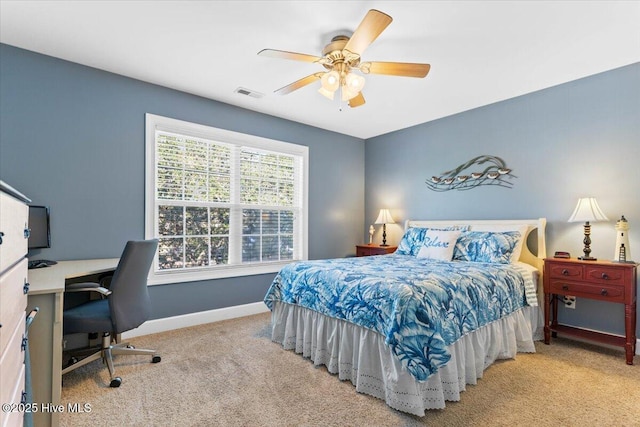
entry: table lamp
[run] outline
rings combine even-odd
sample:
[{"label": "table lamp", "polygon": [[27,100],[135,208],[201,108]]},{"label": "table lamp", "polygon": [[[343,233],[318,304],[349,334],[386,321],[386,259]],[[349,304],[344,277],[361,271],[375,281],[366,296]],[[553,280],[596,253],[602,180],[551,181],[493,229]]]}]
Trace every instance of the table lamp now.
[{"label": "table lamp", "polygon": [[391,216],[391,215],[388,209],[381,209],[377,218],[375,222],[375,224],[382,224],[383,226],[383,238],[381,246],[388,246],[386,243],[386,224],[394,224],[395,222]]},{"label": "table lamp", "polygon": [[588,261],[594,261],[598,259],[590,256],[591,250],[590,246],[591,242],[590,236],[591,232],[591,227],[590,222],[608,221],[607,217],[601,210],[595,198],[588,197],[590,198],[579,198],[575,210],[567,222],[585,222],[584,227],[584,247],[583,251],[585,255],[577,259]]}]

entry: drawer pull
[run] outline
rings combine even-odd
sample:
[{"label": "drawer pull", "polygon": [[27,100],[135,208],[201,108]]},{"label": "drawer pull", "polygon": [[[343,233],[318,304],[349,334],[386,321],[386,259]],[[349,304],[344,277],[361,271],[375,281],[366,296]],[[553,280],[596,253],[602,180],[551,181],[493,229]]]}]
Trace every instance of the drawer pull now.
[{"label": "drawer pull", "polygon": [[602,279],[604,280],[608,280],[609,278],[609,276],[605,273],[603,272],[601,276]]},{"label": "drawer pull", "polygon": [[28,342],[28,338],[24,336],[23,335],[21,346],[21,351],[26,351],[27,346]]},{"label": "drawer pull", "polygon": [[3,241],[2,237],[4,236],[4,233],[2,232],[0,232],[0,244],[2,244],[2,239]]},{"label": "drawer pull", "polygon": [[31,230],[27,227],[25,227],[24,230],[24,238],[27,239],[30,237]]},{"label": "drawer pull", "polygon": [[23,286],[23,293],[26,294],[29,292],[30,285],[25,279],[25,282]]},{"label": "drawer pull", "polygon": [[27,403],[27,393],[26,391],[22,391],[21,394],[21,400],[20,404],[22,405],[26,405]]},{"label": "drawer pull", "polygon": [[565,290],[569,290],[569,286],[565,284],[566,285],[562,285],[562,289]]},{"label": "drawer pull", "polygon": [[609,292],[605,289],[602,289],[600,293],[602,296],[606,296],[608,293]]},{"label": "drawer pull", "polygon": [[563,269],[562,271],[562,275],[567,276],[569,275],[569,271],[567,269]]}]

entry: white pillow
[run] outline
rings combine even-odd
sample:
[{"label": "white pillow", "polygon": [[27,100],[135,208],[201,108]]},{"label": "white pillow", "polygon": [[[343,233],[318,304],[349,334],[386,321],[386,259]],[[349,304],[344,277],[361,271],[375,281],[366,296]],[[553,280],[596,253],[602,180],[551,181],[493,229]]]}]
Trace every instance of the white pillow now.
[{"label": "white pillow", "polygon": [[418,258],[426,258],[436,260],[451,261],[456,242],[462,231],[450,231],[429,229],[425,232],[422,246],[416,256]]},{"label": "white pillow", "polygon": [[525,224],[520,226],[510,225],[472,225],[470,228],[471,231],[503,232],[518,231],[520,234],[520,238],[513,250],[510,261],[514,263],[519,261],[522,249],[526,241],[527,233],[529,226]]}]

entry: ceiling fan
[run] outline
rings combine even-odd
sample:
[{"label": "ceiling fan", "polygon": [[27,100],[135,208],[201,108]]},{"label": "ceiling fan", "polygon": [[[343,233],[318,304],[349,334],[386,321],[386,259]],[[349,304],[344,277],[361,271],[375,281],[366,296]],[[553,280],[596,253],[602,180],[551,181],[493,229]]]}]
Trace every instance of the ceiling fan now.
[{"label": "ceiling fan", "polygon": [[314,73],[279,89],[274,92],[285,95],[321,79],[320,93],[330,99],[334,99],[334,94],[340,89],[342,101],[348,101],[349,106],[353,108],[363,105],[365,101],[361,91],[365,83],[364,77],[353,72],[358,71],[363,74],[377,74],[424,78],[430,70],[430,64],[390,62],[361,62],[361,56],[365,50],[386,28],[392,21],[391,16],[371,8],[351,37],[340,35],[333,38],[330,43],[326,45],[322,52],[322,56],[318,56],[272,49],[264,49],[257,53],[262,56],[316,63],[322,64],[327,71]]}]

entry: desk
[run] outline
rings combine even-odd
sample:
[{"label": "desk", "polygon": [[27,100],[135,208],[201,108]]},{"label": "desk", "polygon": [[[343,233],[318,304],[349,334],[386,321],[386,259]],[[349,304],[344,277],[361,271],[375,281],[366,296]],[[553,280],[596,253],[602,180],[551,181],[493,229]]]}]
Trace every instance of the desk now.
[{"label": "desk", "polygon": [[[28,270],[28,281],[30,285],[28,295],[27,312],[35,307],[39,307],[39,312],[29,331],[30,352],[32,377],[33,402],[38,404],[47,403],[59,405],[61,401],[63,333],[62,321],[63,317],[63,300],[65,285],[68,281],[115,270],[119,259],[109,259],[82,260],[72,261],[62,261],[53,266]],[[58,426],[59,416],[57,412],[39,412],[34,414],[34,426]]]}]

